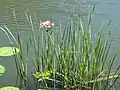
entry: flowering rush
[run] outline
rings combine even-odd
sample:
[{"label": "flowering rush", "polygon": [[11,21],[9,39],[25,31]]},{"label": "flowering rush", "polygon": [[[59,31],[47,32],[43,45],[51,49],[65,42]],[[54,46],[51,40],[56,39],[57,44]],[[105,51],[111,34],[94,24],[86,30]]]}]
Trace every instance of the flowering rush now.
[{"label": "flowering rush", "polygon": [[45,20],[47,21],[40,21],[40,28],[44,28],[49,29],[53,27],[54,25],[54,23],[49,20]]}]

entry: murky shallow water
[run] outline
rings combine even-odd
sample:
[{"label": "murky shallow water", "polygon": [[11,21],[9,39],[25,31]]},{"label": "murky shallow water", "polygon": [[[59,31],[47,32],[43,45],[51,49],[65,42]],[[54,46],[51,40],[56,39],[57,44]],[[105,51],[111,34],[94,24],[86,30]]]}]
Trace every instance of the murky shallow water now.
[{"label": "murky shallow water", "polygon": [[[25,13],[23,12],[28,12],[32,17],[36,17],[36,21],[34,23],[36,26],[36,31],[37,31],[39,20],[44,20],[51,19],[55,22],[56,33],[59,26],[59,22],[61,23],[64,28],[65,23],[66,25],[70,19],[74,9],[75,11],[75,12],[80,14],[87,15],[87,13],[89,10],[89,6],[95,4],[96,4],[96,8],[93,17],[92,29],[93,35],[97,33],[99,30],[101,24],[104,24],[104,33],[107,34],[108,34],[108,29],[107,25],[110,20],[112,21],[109,29],[112,33],[112,36],[115,36],[114,43],[113,47],[117,47],[118,48],[120,44],[120,21],[120,9],[119,11],[120,5],[120,1],[118,0],[40,0],[16,0],[0,0],[0,26],[6,25],[11,31],[13,33],[15,32],[16,28],[16,27],[13,15],[13,8],[15,8],[16,12],[17,19],[18,21],[19,27],[21,31],[23,41],[26,41],[27,36],[30,35],[29,29],[30,31],[30,29],[25,19]],[[4,65],[6,68],[6,73],[4,76],[0,77],[0,86],[9,85],[14,85],[16,78],[15,79],[16,74],[15,69],[13,65],[14,61],[13,60],[12,61],[13,57],[1,57],[0,60],[0,64]],[[8,40],[5,35],[1,30],[0,32],[0,46],[8,46]],[[117,65],[120,63],[119,58],[119,56],[115,64]]]}]

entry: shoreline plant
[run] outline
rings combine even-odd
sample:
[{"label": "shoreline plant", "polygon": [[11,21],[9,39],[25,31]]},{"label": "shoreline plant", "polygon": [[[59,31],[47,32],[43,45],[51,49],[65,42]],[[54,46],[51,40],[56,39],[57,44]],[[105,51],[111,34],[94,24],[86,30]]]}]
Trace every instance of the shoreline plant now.
[{"label": "shoreline plant", "polygon": [[[34,90],[65,90],[112,90],[112,88],[114,88],[115,83],[120,76],[120,74],[118,74],[118,71],[120,67],[120,64],[117,68],[116,71],[112,73],[111,71],[117,55],[118,51],[112,56],[109,56],[110,48],[112,44],[112,40],[109,40],[110,35],[105,38],[101,31],[99,34],[97,41],[93,41],[91,37],[91,28],[92,12],[88,12],[88,23],[86,27],[89,27],[85,30],[82,19],[83,20],[81,15],[77,17],[79,21],[73,20],[71,20],[62,32],[61,28],[58,35],[53,32],[54,28],[46,31],[46,30],[39,28],[39,29],[36,34],[34,27],[33,21],[31,16],[27,15],[25,11],[26,20],[30,26],[31,28],[32,36],[28,36],[28,40],[26,44],[26,47],[24,47],[19,33],[19,29],[17,21],[17,18],[15,14],[15,11],[13,11],[14,16],[17,28],[16,33],[16,38],[12,35],[11,35],[14,40],[16,41],[20,51],[19,54],[14,55],[15,62],[18,75],[19,79],[18,78],[19,86],[20,90],[28,90],[28,88],[33,88],[34,86]],[[31,68],[28,68],[29,63],[29,59],[33,61],[32,71],[33,70],[31,75],[29,75],[28,70],[31,70]],[[29,76],[33,76],[33,80],[31,82]],[[106,63],[107,62],[108,62],[108,66],[107,68],[105,67]]]}]

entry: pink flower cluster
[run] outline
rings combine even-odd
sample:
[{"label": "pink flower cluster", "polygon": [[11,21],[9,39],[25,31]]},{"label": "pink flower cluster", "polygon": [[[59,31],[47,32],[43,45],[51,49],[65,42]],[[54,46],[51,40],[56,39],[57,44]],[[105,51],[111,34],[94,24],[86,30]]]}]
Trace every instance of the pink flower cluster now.
[{"label": "pink flower cluster", "polygon": [[45,21],[40,21],[40,28],[45,28],[49,29],[53,27],[54,25],[55,24],[48,20]]}]

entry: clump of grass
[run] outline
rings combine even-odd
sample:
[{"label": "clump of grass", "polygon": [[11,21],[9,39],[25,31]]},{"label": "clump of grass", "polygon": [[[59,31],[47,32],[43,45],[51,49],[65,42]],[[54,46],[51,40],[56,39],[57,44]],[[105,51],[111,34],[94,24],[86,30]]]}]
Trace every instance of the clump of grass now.
[{"label": "clump of grass", "polygon": [[[43,43],[45,47],[44,46],[41,54],[42,62],[42,71],[33,74],[35,78],[37,78],[39,82],[43,81],[45,82],[44,87],[49,88],[69,89],[92,90],[101,90],[106,88],[106,89],[110,88],[109,84],[108,84],[110,79],[118,77],[120,77],[119,75],[111,75],[111,70],[116,57],[117,53],[113,54],[115,55],[109,59],[108,56],[112,42],[113,41],[108,39],[110,38],[108,37],[104,39],[103,36],[102,32],[99,33],[99,37],[97,41],[95,42],[92,41],[91,36],[91,12],[89,12],[88,19],[88,31],[84,29],[82,22],[82,16],[79,17],[79,21],[78,25],[76,21],[71,21],[66,27],[64,31],[58,40],[51,37],[55,34],[50,34],[50,32],[45,32],[46,36],[47,34],[47,39],[42,40],[46,43]],[[105,63],[109,60],[109,65],[108,69],[104,74],[104,67]],[[79,31],[80,35],[76,36]],[[52,70],[54,72],[49,72]],[[104,84],[108,83],[107,84],[107,85]],[[56,41],[57,43],[54,42]],[[48,82],[49,80],[49,84]]]},{"label": "clump of grass", "polygon": [[[53,36],[49,32],[45,32],[46,35],[48,36],[47,41],[45,40],[42,41],[47,42],[43,44],[45,45],[43,46],[47,46],[47,50],[46,47],[41,51],[42,52],[41,55],[43,63],[42,64],[42,72],[36,72],[36,74],[32,74],[39,80],[37,81],[45,81],[46,83],[47,84],[43,87],[64,89],[68,89],[93,90],[101,90],[106,88],[106,89],[110,88],[109,84],[108,84],[110,79],[117,77],[120,77],[119,75],[111,75],[111,70],[116,57],[117,53],[113,54],[115,55],[109,59],[108,56],[112,42],[113,41],[108,39],[110,38],[108,37],[104,39],[101,31],[99,34],[99,37],[97,41],[95,42],[92,41],[91,36],[91,11],[88,16],[88,31],[84,30],[84,28],[82,22],[82,16],[79,17],[80,21],[78,24],[81,25],[77,27],[76,22],[77,21],[71,21],[65,29],[63,33],[61,31],[62,35],[61,38],[57,41],[58,40],[51,37]],[[105,63],[109,60],[109,65],[108,69],[104,74],[104,67]],[[77,34],[78,32],[80,33],[81,30],[81,33],[78,37]],[[47,81],[52,81],[48,83],[47,82]],[[55,39],[56,41],[58,43],[55,43]],[[50,72],[51,70],[54,72]],[[107,84],[107,85],[104,84],[108,83]]]},{"label": "clump of grass", "polygon": [[[87,30],[84,29],[82,21],[82,16],[78,17],[79,21],[77,21],[71,20],[69,24],[66,27],[64,31],[60,30],[60,33],[59,38],[54,34],[54,30],[53,32],[52,29],[47,32],[44,30],[39,29],[36,34],[34,28],[34,27],[31,16],[29,16],[25,13],[27,20],[31,27],[32,36],[29,36],[27,45],[26,46],[27,50],[26,52],[23,46],[22,48],[22,44],[19,33],[19,29],[17,32],[18,41],[18,45],[20,49],[20,55],[16,57],[15,55],[16,66],[21,83],[22,90],[23,90],[27,89],[28,85],[28,71],[27,73],[28,67],[28,60],[29,56],[32,56],[34,63],[34,73],[32,73],[37,88],[44,89],[62,89],[71,90],[69,89],[78,90],[101,90],[106,89],[110,90],[113,86],[114,85],[116,80],[120,77],[119,74],[116,74],[119,69],[120,65],[114,74],[111,74],[111,71],[112,67],[117,55],[117,53],[114,54],[113,57],[109,58],[109,53],[112,42],[112,40],[109,40],[109,36],[105,39],[101,31],[99,34],[99,37],[97,41],[93,42],[91,36],[91,18],[92,20],[91,12],[89,12],[88,17],[88,19]],[[106,61],[109,61],[107,71],[104,72],[104,68]],[[27,56],[29,49],[33,51],[31,52],[27,58]],[[114,80],[110,86],[109,83],[113,78]],[[17,23],[17,18],[16,21]]]}]

